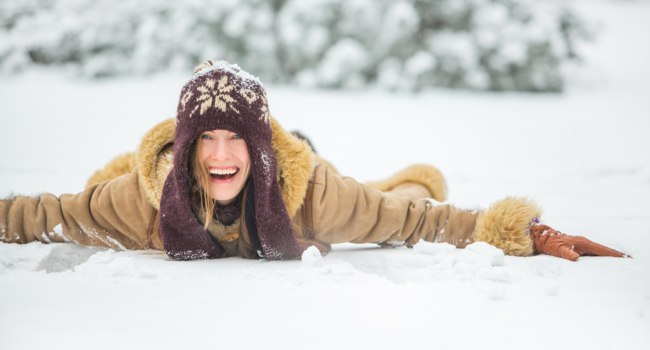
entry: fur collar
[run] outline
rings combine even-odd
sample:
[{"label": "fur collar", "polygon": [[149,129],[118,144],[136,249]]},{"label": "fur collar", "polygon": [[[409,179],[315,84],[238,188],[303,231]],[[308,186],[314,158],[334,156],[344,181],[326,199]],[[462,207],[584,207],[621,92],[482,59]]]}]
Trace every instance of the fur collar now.
[{"label": "fur collar", "polygon": [[[277,177],[289,217],[293,217],[303,203],[312,174],[315,160],[315,156],[310,147],[306,142],[299,139],[283,129],[276,119],[272,117],[271,121],[272,133],[272,146],[276,154],[278,173]],[[173,161],[172,145],[174,139],[175,119],[169,119],[160,123],[147,132],[142,140],[136,155],[140,183],[143,187],[149,201],[154,208],[159,209],[163,186],[167,176],[172,167]]]}]

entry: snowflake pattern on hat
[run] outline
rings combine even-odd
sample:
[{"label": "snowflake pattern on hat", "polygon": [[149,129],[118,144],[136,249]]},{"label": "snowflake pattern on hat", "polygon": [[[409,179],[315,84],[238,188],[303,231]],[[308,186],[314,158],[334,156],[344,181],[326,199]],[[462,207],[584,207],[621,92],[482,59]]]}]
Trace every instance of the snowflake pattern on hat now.
[{"label": "snowflake pattern on hat", "polygon": [[261,97],[263,101],[263,103],[261,109],[262,115],[260,116],[260,120],[262,120],[267,124],[269,124],[270,120],[270,115],[266,98],[263,94]]},{"label": "snowflake pattern on hat", "polygon": [[[251,106],[259,100],[262,101],[259,108],[260,112],[259,120],[269,125],[270,121],[270,116],[267,99],[264,93],[258,94],[254,90],[247,88],[237,88],[237,82],[231,82],[228,75],[224,75],[217,81],[214,79],[208,79],[198,86],[194,86],[190,89],[181,97],[180,102],[181,111],[184,112],[188,104],[193,105],[189,101],[195,96],[197,96],[194,102],[194,106],[188,117],[192,118],[198,111],[198,115],[202,116],[211,109],[215,108],[223,112],[230,110],[237,114],[241,114],[237,104],[245,101]],[[222,69],[222,61],[206,61],[195,68],[195,77],[206,73],[213,69]],[[234,66],[235,70],[229,73],[240,73],[235,69],[239,67]],[[250,79],[246,76],[241,76],[242,80]],[[237,93],[243,98],[237,98]],[[229,66],[231,71],[233,66]]]},{"label": "snowflake pattern on hat", "polygon": [[[197,98],[197,103],[189,115],[190,119],[199,109],[199,114],[202,115],[211,108],[216,108],[224,112],[230,109],[238,114],[240,113],[238,109],[234,107],[235,99],[229,94],[234,90],[234,86],[228,82],[228,76],[222,76],[217,83],[214,79],[207,79],[204,84],[197,87],[196,89],[200,94]],[[187,99],[191,98],[193,91],[188,91],[186,95],[190,94]]]}]

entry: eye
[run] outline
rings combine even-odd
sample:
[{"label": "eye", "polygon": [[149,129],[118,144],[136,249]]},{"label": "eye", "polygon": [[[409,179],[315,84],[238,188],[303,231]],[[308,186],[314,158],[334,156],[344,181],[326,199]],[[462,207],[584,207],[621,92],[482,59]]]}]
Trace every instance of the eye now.
[{"label": "eye", "polygon": [[243,139],[239,134],[235,133],[232,135],[232,139],[237,140]]},{"label": "eye", "polygon": [[212,138],[209,134],[205,133],[203,134],[199,137],[203,140],[211,140]]}]

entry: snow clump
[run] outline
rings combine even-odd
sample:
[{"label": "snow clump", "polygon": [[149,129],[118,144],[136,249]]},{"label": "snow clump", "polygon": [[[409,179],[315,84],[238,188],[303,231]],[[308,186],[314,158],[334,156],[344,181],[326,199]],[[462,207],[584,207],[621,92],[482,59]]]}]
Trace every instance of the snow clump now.
[{"label": "snow clump", "polygon": [[320,252],[317,247],[313,246],[308,247],[302,254],[301,260],[303,265],[311,266],[315,266],[319,265],[322,261],[323,260]]}]

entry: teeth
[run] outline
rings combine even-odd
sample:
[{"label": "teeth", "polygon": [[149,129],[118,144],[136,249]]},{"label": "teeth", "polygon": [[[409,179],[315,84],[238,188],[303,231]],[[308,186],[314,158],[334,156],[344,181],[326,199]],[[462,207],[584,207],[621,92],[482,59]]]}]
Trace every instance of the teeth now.
[{"label": "teeth", "polygon": [[210,174],[217,175],[231,175],[237,172],[237,169],[235,168],[229,168],[227,169],[211,169],[209,170]]}]

